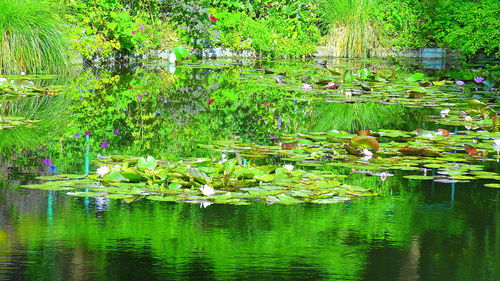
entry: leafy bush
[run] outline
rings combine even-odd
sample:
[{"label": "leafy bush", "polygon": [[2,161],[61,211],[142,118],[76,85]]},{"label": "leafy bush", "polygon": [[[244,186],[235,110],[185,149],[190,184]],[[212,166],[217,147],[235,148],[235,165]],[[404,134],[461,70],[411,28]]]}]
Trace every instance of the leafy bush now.
[{"label": "leafy bush", "polygon": [[[214,34],[218,44],[237,50],[246,49],[258,51],[263,54],[275,57],[296,57],[309,56],[314,52],[320,37],[318,28],[312,23],[315,18],[311,10],[306,10],[305,15],[301,17],[301,11],[290,6],[270,6],[266,12],[252,15],[244,12],[232,12],[225,10],[214,12],[216,18]],[[258,14],[262,18],[257,18]]]},{"label": "leafy bush", "polygon": [[41,72],[58,72],[67,69],[70,60],[68,44],[66,37],[64,25],[58,15],[57,7],[45,0],[0,0],[0,73]]},{"label": "leafy bush", "polygon": [[168,25],[164,25],[159,21],[155,21],[151,15],[150,11],[130,8],[125,6],[118,0],[101,0],[91,1],[65,0],[69,7],[70,12],[67,16],[68,20],[76,27],[72,35],[72,42],[74,46],[85,58],[108,57],[116,53],[128,55],[135,54],[139,55],[160,45],[160,36],[157,36],[159,31],[167,29],[167,34],[161,34],[168,37],[168,34],[174,34],[172,28],[168,29]]},{"label": "leafy bush", "polygon": [[433,31],[432,36],[436,43],[441,46],[460,49],[464,55],[469,57],[480,52],[491,54],[500,55],[500,17],[500,2],[495,0],[482,0],[474,1],[456,0],[454,1],[444,1],[438,6],[432,26]]},{"label": "leafy bush", "polygon": [[398,49],[418,48],[428,46],[430,40],[428,39],[430,16],[423,2],[416,0],[400,0],[396,1],[390,0],[380,0],[374,11],[374,16],[380,24],[381,31],[384,35],[388,46],[396,47]]}]

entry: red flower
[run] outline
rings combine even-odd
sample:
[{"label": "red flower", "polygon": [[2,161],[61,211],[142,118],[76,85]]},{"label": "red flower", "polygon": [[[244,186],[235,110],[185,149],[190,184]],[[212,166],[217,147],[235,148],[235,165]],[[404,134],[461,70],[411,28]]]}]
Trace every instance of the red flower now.
[{"label": "red flower", "polygon": [[216,100],[212,99],[211,99],[208,101],[208,105],[210,105]]},{"label": "red flower", "polygon": [[214,16],[210,16],[210,20],[213,22],[217,22],[217,18]]},{"label": "red flower", "polygon": [[128,89],[135,89],[131,86],[129,86]]}]

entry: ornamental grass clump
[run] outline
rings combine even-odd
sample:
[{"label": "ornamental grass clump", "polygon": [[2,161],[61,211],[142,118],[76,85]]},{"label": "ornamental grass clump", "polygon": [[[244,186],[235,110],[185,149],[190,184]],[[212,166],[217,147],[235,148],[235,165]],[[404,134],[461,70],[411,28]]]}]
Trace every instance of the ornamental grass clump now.
[{"label": "ornamental grass clump", "polygon": [[380,27],[374,16],[374,9],[380,1],[376,0],[321,0],[322,18],[324,28],[330,30],[325,37],[326,46],[330,55],[336,57],[377,57],[391,55],[392,51],[385,40]]},{"label": "ornamental grass clump", "polygon": [[70,52],[68,46],[66,34],[64,32],[64,25],[57,14],[58,10],[51,2],[44,0],[0,0],[0,73],[6,73],[17,74],[22,72],[33,73],[38,73],[42,72],[49,73],[60,72],[67,69],[70,61]]}]

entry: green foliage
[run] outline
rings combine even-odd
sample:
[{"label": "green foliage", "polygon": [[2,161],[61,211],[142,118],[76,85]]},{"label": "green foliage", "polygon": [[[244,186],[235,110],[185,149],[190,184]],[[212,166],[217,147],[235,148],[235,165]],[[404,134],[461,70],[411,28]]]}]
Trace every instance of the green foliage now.
[{"label": "green foliage", "polygon": [[[77,27],[72,30],[74,30],[71,37],[73,45],[85,58],[108,57],[117,53],[128,55],[134,54],[139,55],[143,54],[146,50],[150,50],[156,48],[160,45],[161,37],[167,36],[168,40],[173,40],[168,35],[173,33],[172,28],[169,29],[167,25],[155,20],[151,15],[151,11],[131,8],[125,6],[117,0],[78,1],[74,0],[63,0],[67,3],[69,11],[67,17],[70,22]],[[166,28],[168,32],[161,31]]]},{"label": "green foliage", "polygon": [[254,18],[249,14],[242,12],[235,12],[223,11],[216,13],[217,21],[215,25],[216,32],[215,33],[219,43],[223,46],[238,50],[250,49],[272,57],[299,57],[312,55],[319,40],[319,31],[312,21],[310,17],[305,17],[301,18],[299,12],[294,12],[293,14],[283,13],[276,8],[271,7],[265,17],[259,18]]},{"label": "green foliage", "polygon": [[429,30],[430,15],[423,2],[416,0],[400,0],[396,1],[386,0],[380,0],[374,12],[374,17],[380,24],[381,31],[384,35],[388,45],[399,49],[418,48],[428,46],[429,42],[428,34]]},{"label": "green foliage", "polygon": [[0,0],[0,73],[12,73],[29,72],[33,73],[46,72],[52,73],[66,70],[69,64],[70,56],[63,23],[58,15],[57,7],[48,1],[28,0],[19,1],[15,0]]},{"label": "green foliage", "polygon": [[488,0],[468,1],[464,0],[454,1],[449,1],[443,0],[437,8],[434,20],[432,24],[433,33],[432,37],[438,45],[456,49],[460,49],[465,56],[469,57],[480,52],[488,54],[500,55],[500,17],[500,2],[495,0]]}]

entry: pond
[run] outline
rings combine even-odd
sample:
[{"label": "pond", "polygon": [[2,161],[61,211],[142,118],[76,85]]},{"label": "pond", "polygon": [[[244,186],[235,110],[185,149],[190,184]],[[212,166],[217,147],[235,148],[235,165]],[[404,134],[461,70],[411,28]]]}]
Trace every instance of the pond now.
[{"label": "pond", "polygon": [[118,70],[88,69],[66,76],[12,76],[0,86],[0,212],[0,280],[500,280],[500,206],[497,117],[499,71],[496,64],[467,65],[449,61],[442,70],[405,60],[243,61],[216,60],[174,66],[153,62]]}]

